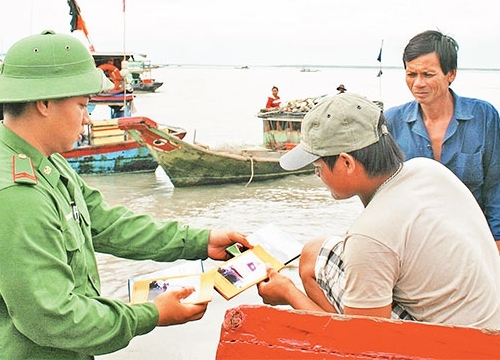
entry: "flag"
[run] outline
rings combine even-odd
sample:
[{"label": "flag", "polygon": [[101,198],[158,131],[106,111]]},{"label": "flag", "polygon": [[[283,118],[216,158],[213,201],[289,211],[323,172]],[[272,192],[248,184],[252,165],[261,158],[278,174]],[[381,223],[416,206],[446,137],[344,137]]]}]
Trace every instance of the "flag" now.
[{"label": "flag", "polygon": [[75,0],[67,0],[70,8],[70,12],[69,13],[72,17],[70,22],[71,28],[71,32],[78,30],[82,31],[86,37],[89,43],[89,48],[91,52],[95,51],[94,47],[89,37],[89,34],[85,22],[82,18],[80,8]]},{"label": "flag", "polygon": [[80,9],[78,5],[75,0],[68,0],[68,4],[70,8],[70,12],[69,13],[72,17],[70,22],[71,28],[71,32],[78,30],[83,31],[86,36],[88,36],[88,31],[86,27],[86,25],[82,17],[81,16]]},{"label": "flag", "polygon": [[382,61],[382,54],[383,42],[383,38],[381,44],[379,54],[377,58],[377,61],[381,63]]},{"label": "flag", "polygon": [[381,62],[382,60],[382,48],[381,46],[379,53],[378,58],[377,56],[377,61]]},{"label": "flag", "polygon": [[380,68],[378,73],[377,76],[377,77],[381,77],[383,73],[382,70],[382,56],[383,40],[382,40],[379,52],[377,59],[377,60],[380,64]]},{"label": "flag", "polygon": [[127,2],[124,0],[123,1],[123,10],[122,10],[125,14],[126,6],[125,4]]}]

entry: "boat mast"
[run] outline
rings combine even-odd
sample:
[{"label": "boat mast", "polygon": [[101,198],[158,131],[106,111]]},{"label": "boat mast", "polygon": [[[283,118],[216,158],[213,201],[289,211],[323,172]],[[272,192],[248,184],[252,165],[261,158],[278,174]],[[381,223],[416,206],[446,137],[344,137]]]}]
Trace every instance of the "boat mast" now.
[{"label": "boat mast", "polygon": [[379,77],[379,100],[382,101],[382,73],[383,75],[382,66],[382,53],[383,43],[383,39],[382,39],[378,57],[377,56],[377,60],[379,63],[379,71],[377,77]]},{"label": "boat mast", "polygon": [[[123,45],[123,58],[121,68],[123,71],[122,87],[124,96],[123,97],[124,104],[123,105],[124,110],[124,114],[126,117],[130,109],[127,108],[126,85],[127,81],[128,69],[128,65],[126,62],[126,11],[125,13],[126,8],[125,1],[127,0],[122,0],[123,2],[122,10],[123,16],[123,37],[122,41]],[[127,64],[126,68],[125,70],[123,64]]]}]

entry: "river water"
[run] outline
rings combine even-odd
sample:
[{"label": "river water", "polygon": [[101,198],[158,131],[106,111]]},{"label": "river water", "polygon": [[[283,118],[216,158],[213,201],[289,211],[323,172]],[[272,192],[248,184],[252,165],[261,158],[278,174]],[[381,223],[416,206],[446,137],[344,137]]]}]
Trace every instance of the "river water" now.
[{"label": "river water", "polygon": [[[161,124],[184,127],[188,131],[187,140],[196,140],[213,148],[246,144],[254,145],[262,143],[261,122],[255,115],[264,105],[273,85],[279,86],[282,101],[336,93],[335,89],[342,82],[350,92],[358,92],[374,100],[382,100],[387,108],[412,99],[404,83],[404,71],[400,69],[384,69],[382,77],[377,77],[378,68],[322,68],[315,72],[300,72],[300,68],[251,68],[246,70],[229,67],[183,67],[162,67],[153,74],[158,81],[164,81],[164,85],[155,93],[137,94],[135,101],[136,115],[147,116]],[[357,198],[340,201],[333,200],[329,192],[315,175],[291,176],[276,180],[246,184],[178,188],[174,189],[163,171],[152,173],[94,176],[83,177],[89,184],[101,190],[109,203],[126,205],[136,212],[146,212],[159,219],[175,219],[195,227],[218,228],[232,228],[247,234],[268,223],[274,223],[302,242],[324,235],[342,236],[363,207]],[[162,358],[177,359],[214,359],[225,309],[240,304],[255,304],[261,302],[254,289],[250,289],[230,301],[226,301],[216,293],[203,319],[197,322],[165,328],[157,328],[151,333],[133,340],[129,347],[114,354],[100,357],[108,359]],[[164,268],[165,264],[148,261],[131,261],[98,254],[104,296],[128,301],[127,278]],[[452,88],[460,95],[484,98],[500,109],[500,71],[461,70]],[[286,272],[297,281],[295,261]],[[205,266],[209,268],[215,264],[207,259]]]}]

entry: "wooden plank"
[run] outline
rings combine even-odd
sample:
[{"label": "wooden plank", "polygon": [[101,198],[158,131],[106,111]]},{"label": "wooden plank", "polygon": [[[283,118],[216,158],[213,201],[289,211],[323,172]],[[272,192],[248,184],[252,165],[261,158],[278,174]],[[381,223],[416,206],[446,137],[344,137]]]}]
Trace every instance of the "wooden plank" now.
[{"label": "wooden plank", "polygon": [[288,310],[267,306],[255,306],[245,305],[227,310],[221,330],[220,340],[217,350],[216,359],[346,359],[466,359],[500,359],[500,331],[457,326],[449,326],[416,322],[391,320],[361,317],[351,317],[332,314],[307,312]]}]

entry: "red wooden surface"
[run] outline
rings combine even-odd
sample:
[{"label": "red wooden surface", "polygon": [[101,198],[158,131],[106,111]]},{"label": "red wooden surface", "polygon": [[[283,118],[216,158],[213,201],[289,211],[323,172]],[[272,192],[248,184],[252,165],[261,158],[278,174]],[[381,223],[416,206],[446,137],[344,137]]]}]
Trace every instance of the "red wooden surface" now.
[{"label": "red wooden surface", "polygon": [[127,140],[108,144],[104,144],[78,147],[66,152],[61,153],[62,157],[69,158],[82,157],[98,155],[103,154],[107,154],[113,152],[118,152],[141,147],[141,145],[134,140]]},{"label": "red wooden surface", "polygon": [[500,359],[500,331],[454,326],[446,326],[415,322],[344,316],[287,310],[266,306],[241,306],[227,310],[221,330],[220,340],[217,351],[216,359],[336,359],[345,358],[362,359]]}]

